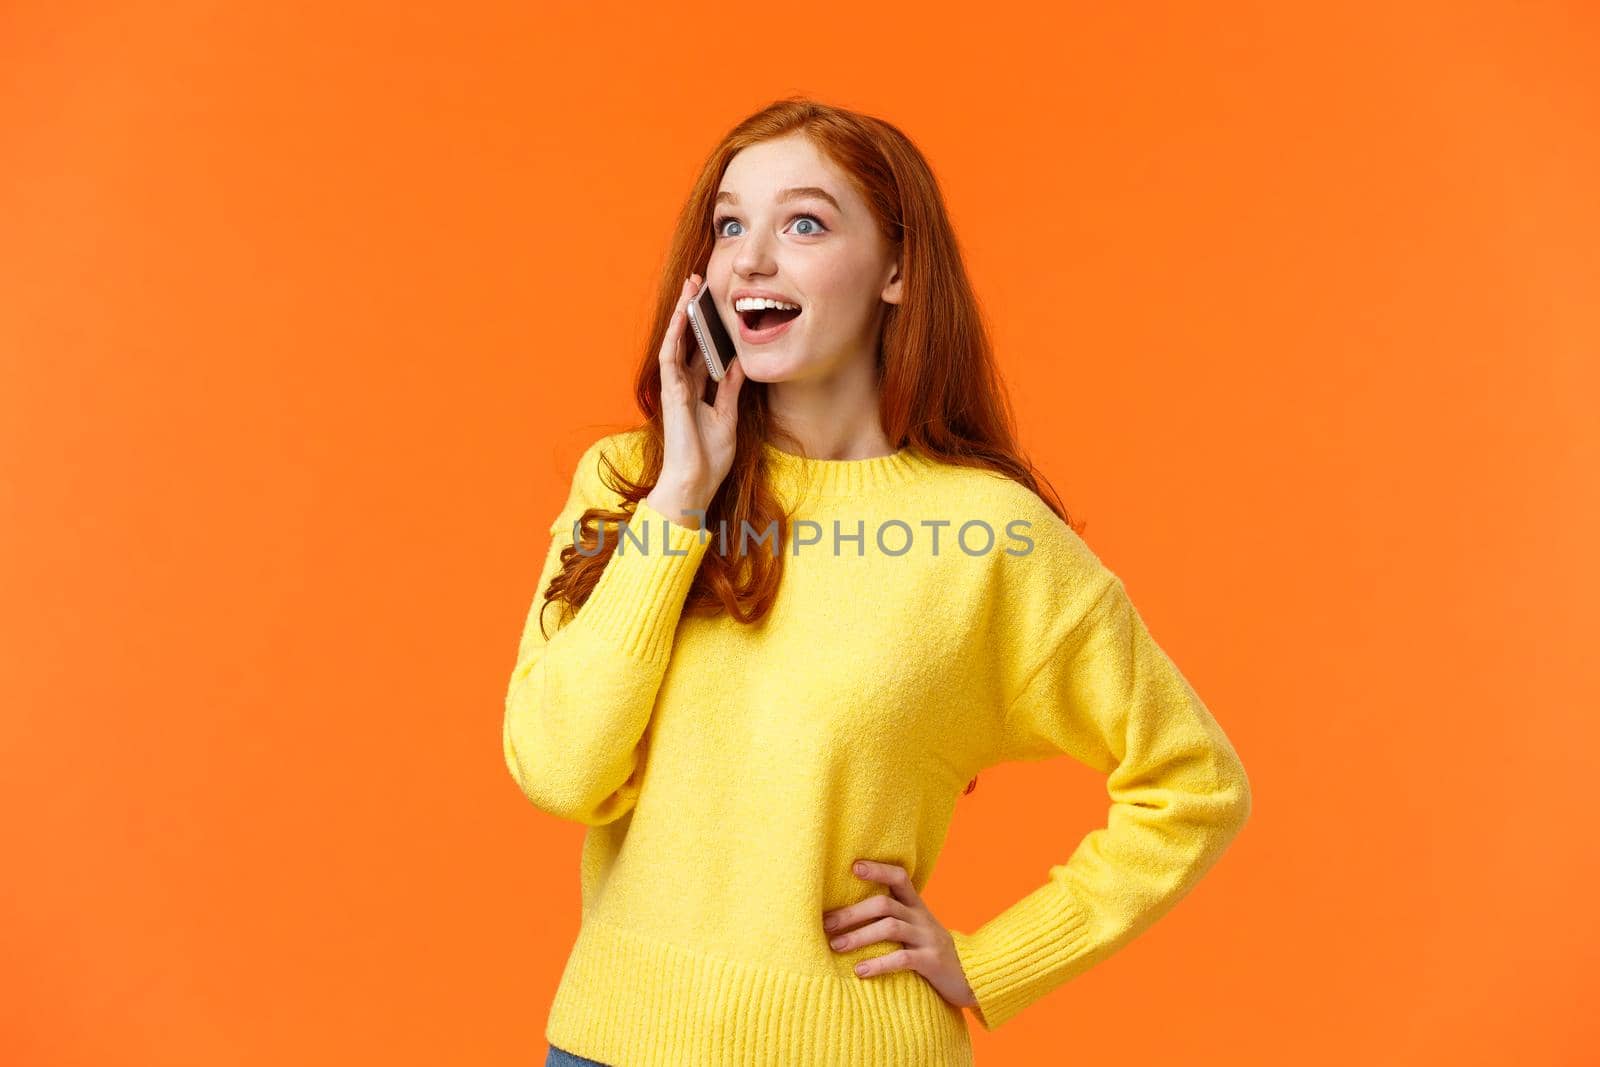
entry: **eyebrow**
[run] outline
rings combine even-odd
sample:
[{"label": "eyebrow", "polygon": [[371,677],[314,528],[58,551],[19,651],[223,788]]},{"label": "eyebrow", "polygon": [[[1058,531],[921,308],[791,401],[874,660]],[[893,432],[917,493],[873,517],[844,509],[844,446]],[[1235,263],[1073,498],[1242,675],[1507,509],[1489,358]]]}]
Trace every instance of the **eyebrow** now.
[{"label": "eyebrow", "polygon": [[[823,188],[814,186],[792,187],[781,191],[775,199],[781,203],[796,199],[815,198],[825,201],[842,214],[842,209],[837,200]],[[716,203],[737,203],[738,199],[732,192],[722,191],[717,194]]]}]

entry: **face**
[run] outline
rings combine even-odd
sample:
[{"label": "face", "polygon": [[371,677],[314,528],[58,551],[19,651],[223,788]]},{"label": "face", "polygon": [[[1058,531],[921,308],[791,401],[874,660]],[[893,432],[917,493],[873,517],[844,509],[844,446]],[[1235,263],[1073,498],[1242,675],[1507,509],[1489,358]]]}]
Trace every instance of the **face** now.
[{"label": "face", "polygon": [[[704,275],[750,380],[771,382],[830,377],[857,360],[875,365],[886,304],[900,302],[902,289],[895,246],[885,238],[849,179],[801,133],[744,148],[732,158],[722,178],[714,210],[713,249]],[[737,313],[734,300],[746,289],[763,291],[800,308],[800,313],[778,329],[755,332],[748,325],[755,313]],[[768,311],[762,324],[781,321]]]}]

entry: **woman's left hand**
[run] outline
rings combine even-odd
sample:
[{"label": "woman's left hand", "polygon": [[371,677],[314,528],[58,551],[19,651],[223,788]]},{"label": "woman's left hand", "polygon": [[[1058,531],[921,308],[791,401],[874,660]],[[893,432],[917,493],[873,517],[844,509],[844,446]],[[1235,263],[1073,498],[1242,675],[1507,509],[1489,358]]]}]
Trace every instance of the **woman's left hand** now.
[{"label": "woman's left hand", "polygon": [[893,952],[858,962],[854,972],[863,977],[902,970],[911,970],[921,974],[948,1003],[958,1007],[975,1007],[977,1000],[963,972],[949,931],[939,923],[920,898],[903,866],[861,859],[852,869],[859,877],[889,886],[890,895],[876,894],[860,902],[824,913],[824,926],[834,950],[843,951],[884,941],[900,942],[901,948]]}]

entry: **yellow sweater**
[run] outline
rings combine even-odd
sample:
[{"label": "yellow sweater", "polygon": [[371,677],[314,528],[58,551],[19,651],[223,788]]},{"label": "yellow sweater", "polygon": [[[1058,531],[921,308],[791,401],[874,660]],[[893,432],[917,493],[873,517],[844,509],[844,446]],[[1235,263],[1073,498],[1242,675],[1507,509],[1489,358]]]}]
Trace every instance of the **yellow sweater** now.
[{"label": "yellow sweater", "polygon": [[[636,474],[638,430],[596,440],[581,459],[553,535],[510,681],[503,726],[504,761],[523,793],[540,810],[588,825],[581,858],[582,924],[548,1015],[545,1039],[573,1053],[622,1067],[746,1064],[940,1067],[973,1062],[965,1016],[913,970],[858,978],[852,965],[899,948],[889,941],[838,953],[829,946],[821,915],[888,889],[851,873],[856,858],[903,865],[920,893],[932,877],[957,800],[974,774],[999,762],[1067,755],[1107,775],[1110,815],[1027,895],[970,933],[951,931],[983,1025],[991,1030],[1128,942],[1186,894],[1233,839],[1250,813],[1250,786],[1236,751],[1198,696],[1148,632],[1119,579],[1032,491],[995,473],[952,467],[910,449],[866,460],[810,460],[764,445],[773,486],[803,520],[791,533],[780,592],[769,616],[755,626],[683,613],[685,598],[704,553],[722,550],[717,537],[667,519],[641,501],[613,557],[587,603],[565,627],[553,605],[547,644],[536,622],[544,591],[583,508],[620,501],[599,479],[601,448]],[[1052,833],[1047,812],[1017,812]]]}]

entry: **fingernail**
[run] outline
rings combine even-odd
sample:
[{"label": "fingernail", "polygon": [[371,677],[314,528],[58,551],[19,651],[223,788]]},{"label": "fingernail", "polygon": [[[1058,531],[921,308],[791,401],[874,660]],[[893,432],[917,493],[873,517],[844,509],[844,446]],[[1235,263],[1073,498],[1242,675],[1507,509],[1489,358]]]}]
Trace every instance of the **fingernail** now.
[{"label": "fingernail", "polygon": [[857,863],[854,867],[855,873],[859,875],[865,875],[867,870],[865,863]]},{"label": "fingernail", "polygon": [[831,947],[837,950],[843,946],[844,942],[844,938],[840,937],[832,940],[830,942]]}]

